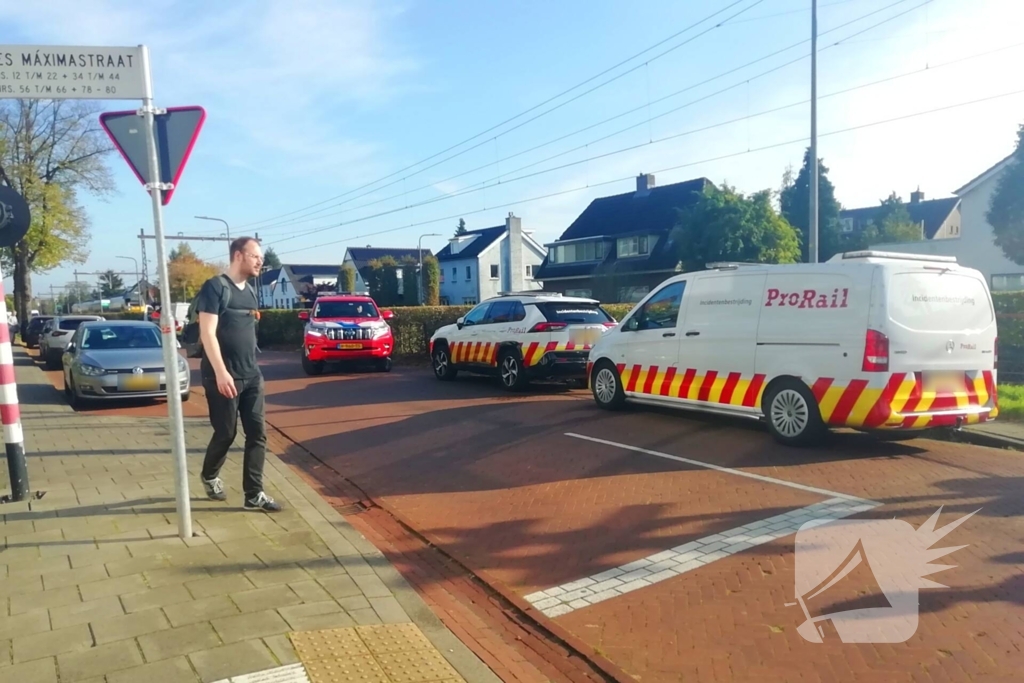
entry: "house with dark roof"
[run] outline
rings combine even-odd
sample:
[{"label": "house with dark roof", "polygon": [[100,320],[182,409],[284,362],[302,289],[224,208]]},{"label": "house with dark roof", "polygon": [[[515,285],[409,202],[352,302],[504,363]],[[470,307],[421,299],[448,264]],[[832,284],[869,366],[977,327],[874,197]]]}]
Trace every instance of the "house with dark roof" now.
[{"label": "house with dark roof", "polygon": [[441,271],[440,296],[443,304],[453,305],[474,304],[504,292],[516,292],[540,289],[540,284],[534,278],[534,271],[544,260],[546,253],[544,246],[535,240],[530,232],[522,229],[521,218],[509,213],[504,225],[474,230],[452,237],[449,242],[437,255]]},{"label": "house with dark roof", "polygon": [[681,270],[678,248],[672,237],[672,231],[677,222],[677,210],[693,205],[711,181],[703,178],[657,187],[653,174],[642,174],[636,178],[636,191],[597,199],[591,202],[555,243],[547,244],[549,254],[535,274],[536,279],[543,281],[544,290],[574,296],[593,297],[605,302],[637,302],[666,278]]},{"label": "house with dark roof", "polygon": [[[400,264],[406,259],[413,259],[419,262],[421,255],[424,258],[432,253],[430,249],[422,249],[422,253],[416,248],[391,248],[387,247],[379,248],[369,246],[360,248],[351,247],[347,249],[341,266],[350,265],[356,269],[356,292],[367,292],[368,288],[363,277],[363,272],[369,262],[375,260],[379,260],[389,256]],[[398,272],[399,282],[399,293],[404,293],[401,268]]]},{"label": "house with dark roof", "polygon": [[[910,202],[905,205],[912,221],[922,228],[922,239],[944,239],[959,236],[961,223],[961,199],[957,196],[933,200],[925,200],[923,191],[918,190],[910,194]],[[840,211],[840,230],[846,235],[852,236],[861,233],[876,222],[883,211],[881,206],[860,208]]]},{"label": "house with dark roof", "polygon": [[265,269],[261,274],[259,287],[257,291],[258,301],[261,308],[274,308],[273,304],[274,300],[273,295],[277,288],[281,272],[281,268]]},{"label": "house with dark roof", "polygon": [[263,307],[281,309],[298,309],[311,305],[318,292],[333,290],[336,286],[340,265],[324,264],[283,264],[281,268],[264,272],[261,279],[261,291]]},{"label": "house with dark roof", "polygon": [[880,250],[956,257],[958,264],[979,270],[986,278],[992,291],[1024,291],[1024,266],[1011,261],[994,241],[995,231],[987,219],[987,213],[1001,177],[1012,164],[1017,163],[1012,155],[1005,158],[978,175],[954,192],[959,202],[959,211],[962,220],[954,236],[943,239],[934,239],[896,244],[875,244],[868,248]]}]

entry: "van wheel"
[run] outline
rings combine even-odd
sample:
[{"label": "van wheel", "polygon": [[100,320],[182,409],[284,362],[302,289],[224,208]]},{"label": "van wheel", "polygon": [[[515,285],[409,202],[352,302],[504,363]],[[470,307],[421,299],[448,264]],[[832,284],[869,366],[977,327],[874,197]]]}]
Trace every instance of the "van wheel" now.
[{"label": "van wheel", "polygon": [[524,389],[529,382],[521,356],[516,350],[503,351],[498,360],[499,370],[499,374],[503,388],[509,391],[520,391]]},{"label": "van wheel", "polygon": [[453,366],[448,346],[445,344],[440,344],[435,347],[432,356],[432,365],[436,378],[443,381],[453,381],[456,377],[458,372]]},{"label": "van wheel", "polygon": [[795,379],[784,379],[772,384],[764,402],[764,412],[769,430],[776,441],[788,446],[807,446],[816,443],[823,437],[826,430],[814,395],[804,383]]},{"label": "van wheel", "polygon": [[591,382],[593,394],[598,407],[608,410],[617,410],[625,404],[625,396],[618,370],[609,361],[600,361],[594,369]]}]

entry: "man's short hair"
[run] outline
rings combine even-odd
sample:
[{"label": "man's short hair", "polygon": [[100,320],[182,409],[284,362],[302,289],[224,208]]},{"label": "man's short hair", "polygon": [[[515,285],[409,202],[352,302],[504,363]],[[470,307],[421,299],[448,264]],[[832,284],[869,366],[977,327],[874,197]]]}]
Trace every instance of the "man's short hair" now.
[{"label": "man's short hair", "polygon": [[229,252],[229,260],[233,261],[234,257],[236,253],[242,253],[247,244],[251,242],[257,241],[254,237],[244,236],[235,239],[230,243]]}]

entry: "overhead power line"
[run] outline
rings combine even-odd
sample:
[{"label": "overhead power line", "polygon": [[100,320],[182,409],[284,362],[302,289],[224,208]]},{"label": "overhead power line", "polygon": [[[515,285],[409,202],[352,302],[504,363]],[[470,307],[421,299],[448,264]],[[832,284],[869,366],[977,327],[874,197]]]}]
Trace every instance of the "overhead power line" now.
[{"label": "overhead power line", "polygon": [[[340,202],[271,226],[267,229],[272,231],[289,226],[322,219],[331,216],[338,215],[406,196],[410,193],[433,187],[439,183],[448,182],[539,149],[662,102],[710,83],[808,43],[811,39],[804,39],[795,43],[686,87],[648,103],[548,141],[525,150],[441,180],[377,200],[326,214],[324,212],[372,194],[403,181],[410,176],[352,197]],[[548,159],[570,153],[653,121],[746,84],[806,59],[807,54],[744,80],[733,85],[663,113],[644,121]],[[930,3],[933,0],[927,0],[905,11],[890,17],[819,49],[819,53],[839,45],[849,40],[897,19]],[[897,1],[846,22],[819,34],[821,36],[830,34],[899,5],[908,0]],[[523,168],[542,163],[547,160],[542,160]],[[472,185],[490,182],[491,178]],[[504,175],[517,171],[508,171]]]},{"label": "overhead power line", "polygon": [[[664,39],[573,86],[489,128],[459,142],[443,150],[396,171],[339,195],[281,215],[245,224],[238,227],[248,227],[264,224],[341,198],[372,186],[380,182],[401,174],[456,149],[461,146],[490,133],[590,83],[720,15],[747,0],[736,0],[726,6]],[[752,4],[732,16],[695,36],[649,59],[645,63],[658,59],[721,26],[726,22],[761,4],[765,0],[755,0]],[[583,94],[588,94],[640,68],[641,64],[603,83]],[[530,120],[531,121],[552,112],[569,102],[565,102]],[[467,150],[445,160],[446,161],[471,150]],[[504,131],[497,136],[503,135],[511,131]],[[418,173],[428,169],[421,169]]]},{"label": "overhead power line", "polygon": [[[352,236],[316,245],[279,252],[279,256],[346,243],[435,223],[450,221],[457,218],[502,208],[534,202],[633,179],[632,175],[596,183],[590,183],[578,187],[465,212],[356,236]],[[877,121],[853,126],[824,133],[819,133],[819,138],[839,135],[855,131],[894,123],[928,115],[993,101],[1004,98],[1024,94],[1024,88],[1017,90]],[[808,142],[809,138],[805,136],[785,141],[665,168],[653,170],[654,174],[664,173],[759,152]]]}]

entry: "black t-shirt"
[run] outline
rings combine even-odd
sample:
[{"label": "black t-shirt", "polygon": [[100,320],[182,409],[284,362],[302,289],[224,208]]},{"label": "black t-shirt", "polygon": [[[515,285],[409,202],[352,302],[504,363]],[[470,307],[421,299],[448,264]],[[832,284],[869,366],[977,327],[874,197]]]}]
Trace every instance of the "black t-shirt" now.
[{"label": "black t-shirt", "polygon": [[[216,336],[220,346],[221,356],[230,375],[236,379],[252,379],[260,374],[256,359],[256,329],[258,305],[254,289],[246,282],[244,289],[240,289],[226,275],[220,275],[205,282],[198,296],[197,311],[219,315]],[[201,370],[203,378],[215,378],[215,371],[204,352],[201,363]],[[224,305],[224,293],[226,289],[229,294],[226,309]]]}]

